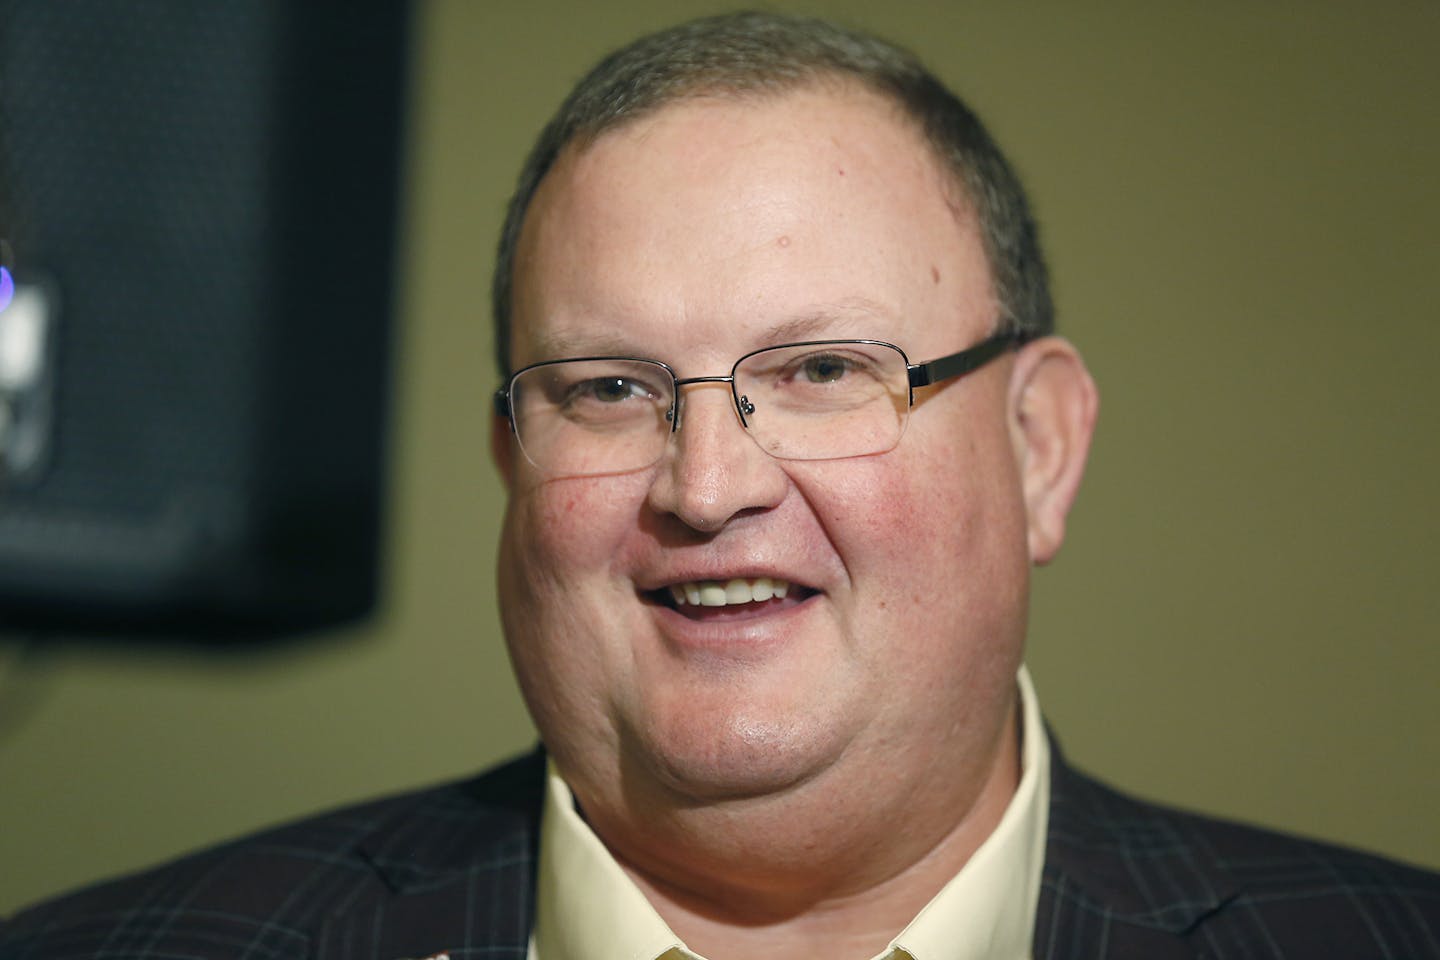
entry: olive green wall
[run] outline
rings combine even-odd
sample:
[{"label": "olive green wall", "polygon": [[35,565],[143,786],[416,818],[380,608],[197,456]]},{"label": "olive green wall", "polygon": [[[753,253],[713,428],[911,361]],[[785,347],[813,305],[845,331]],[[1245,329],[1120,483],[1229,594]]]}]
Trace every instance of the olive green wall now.
[{"label": "olive green wall", "polygon": [[[1060,561],[1038,575],[1030,661],[1046,708],[1070,757],[1141,793],[1440,864],[1440,680],[1436,489],[1440,276],[1439,7],[1432,3],[988,3],[891,1],[793,5],[871,27],[917,49],[985,115],[1031,185],[1050,250],[1064,329],[1087,353],[1105,400],[1092,466]],[[374,624],[286,650],[223,658],[70,649],[29,663],[0,686],[0,908],[305,811],[470,770],[526,745],[532,733],[510,681],[498,634],[492,583],[500,491],[485,455],[490,370],[486,301],[490,252],[502,204],[529,137],[586,64],[637,32],[716,5],[667,2],[500,4],[449,0],[424,6],[416,67],[387,608]]]}]

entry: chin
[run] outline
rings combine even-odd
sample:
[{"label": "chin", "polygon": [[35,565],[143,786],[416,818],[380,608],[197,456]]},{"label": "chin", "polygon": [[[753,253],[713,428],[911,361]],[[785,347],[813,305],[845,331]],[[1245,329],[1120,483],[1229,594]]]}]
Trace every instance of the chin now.
[{"label": "chin", "polygon": [[649,728],[627,739],[641,769],[634,772],[654,778],[665,791],[701,803],[753,799],[795,791],[830,768],[844,751],[846,742],[834,726],[799,717],[776,719],[738,713],[722,720],[712,715],[693,714],[661,729]]}]

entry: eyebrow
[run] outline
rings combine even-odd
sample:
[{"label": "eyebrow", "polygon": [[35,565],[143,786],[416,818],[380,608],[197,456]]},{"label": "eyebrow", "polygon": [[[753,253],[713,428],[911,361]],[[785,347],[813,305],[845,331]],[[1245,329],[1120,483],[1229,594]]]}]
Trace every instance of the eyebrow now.
[{"label": "eyebrow", "polygon": [[639,356],[634,351],[633,342],[619,337],[608,331],[570,333],[549,333],[539,336],[535,344],[540,359],[557,359],[571,357],[598,356]]},{"label": "eyebrow", "polygon": [[763,339],[766,346],[820,339],[851,338],[859,336],[872,337],[876,334],[875,325],[887,316],[887,312],[877,303],[866,298],[857,296],[809,308],[774,326]]}]

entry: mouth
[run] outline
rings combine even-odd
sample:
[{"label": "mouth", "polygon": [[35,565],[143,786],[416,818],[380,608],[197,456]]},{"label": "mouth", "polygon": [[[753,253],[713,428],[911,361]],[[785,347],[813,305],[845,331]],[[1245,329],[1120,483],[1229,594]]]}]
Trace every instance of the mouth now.
[{"label": "mouth", "polygon": [[781,579],[764,576],[751,578],[733,578],[725,580],[703,580],[676,582],[647,593],[653,601],[689,619],[709,621],[745,619],[761,616],[797,606],[816,594],[816,590]]}]

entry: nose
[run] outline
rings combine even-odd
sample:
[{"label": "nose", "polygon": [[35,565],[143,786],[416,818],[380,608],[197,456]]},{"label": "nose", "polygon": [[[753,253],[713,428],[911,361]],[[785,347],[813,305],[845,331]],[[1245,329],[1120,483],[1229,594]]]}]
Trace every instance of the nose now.
[{"label": "nose", "polygon": [[714,533],[733,518],[748,511],[768,509],[777,505],[784,497],[789,481],[781,465],[754,443],[740,421],[728,383],[699,381],[686,384],[684,397],[676,407],[681,419],[649,492],[649,504],[655,510],[673,515],[691,528],[706,533]]}]

